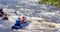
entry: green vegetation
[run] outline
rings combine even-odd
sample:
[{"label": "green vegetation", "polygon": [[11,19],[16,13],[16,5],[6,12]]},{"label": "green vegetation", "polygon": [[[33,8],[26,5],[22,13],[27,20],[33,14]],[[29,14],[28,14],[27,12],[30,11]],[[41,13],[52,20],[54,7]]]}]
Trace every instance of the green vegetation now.
[{"label": "green vegetation", "polygon": [[54,6],[60,7],[60,0],[39,0],[39,4],[50,4]]}]

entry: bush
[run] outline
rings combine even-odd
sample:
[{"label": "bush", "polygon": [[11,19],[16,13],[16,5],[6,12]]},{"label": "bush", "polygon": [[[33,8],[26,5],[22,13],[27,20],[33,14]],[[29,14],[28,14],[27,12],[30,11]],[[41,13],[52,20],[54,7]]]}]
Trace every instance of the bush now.
[{"label": "bush", "polygon": [[60,0],[39,0],[39,4],[50,4],[54,6],[60,7]]}]

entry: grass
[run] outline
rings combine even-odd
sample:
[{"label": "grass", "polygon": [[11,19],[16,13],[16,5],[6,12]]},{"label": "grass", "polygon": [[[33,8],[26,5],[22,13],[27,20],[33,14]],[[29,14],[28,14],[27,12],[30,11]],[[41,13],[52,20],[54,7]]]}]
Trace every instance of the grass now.
[{"label": "grass", "polygon": [[54,6],[60,7],[60,0],[39,0],[39,4],[50,4]]}]

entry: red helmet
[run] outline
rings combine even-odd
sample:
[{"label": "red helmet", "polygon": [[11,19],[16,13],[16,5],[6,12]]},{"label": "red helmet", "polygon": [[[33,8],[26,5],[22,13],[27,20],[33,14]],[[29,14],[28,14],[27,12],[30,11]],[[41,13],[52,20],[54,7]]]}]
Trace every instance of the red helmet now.
[{"label": "red helmet", "polygon": [[22,16],[22,18],[25,18],[25,16]]}]

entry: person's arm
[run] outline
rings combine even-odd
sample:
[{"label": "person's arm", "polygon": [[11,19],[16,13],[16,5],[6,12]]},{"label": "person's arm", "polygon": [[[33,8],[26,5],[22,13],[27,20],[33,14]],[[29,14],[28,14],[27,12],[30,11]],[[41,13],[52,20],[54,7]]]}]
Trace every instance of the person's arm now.
[{"label": "person's arm", "polygon": [[29,18],[25,18],[25,22],[28,21]]}]

